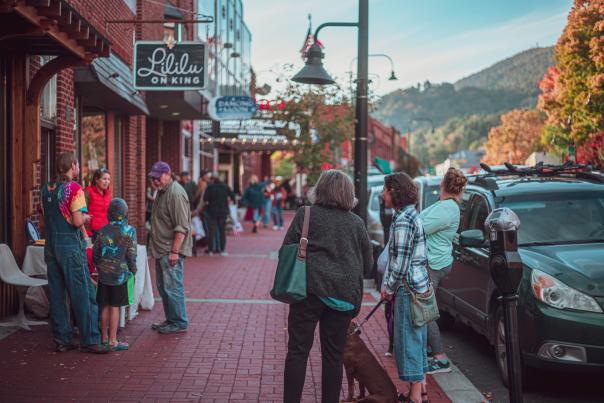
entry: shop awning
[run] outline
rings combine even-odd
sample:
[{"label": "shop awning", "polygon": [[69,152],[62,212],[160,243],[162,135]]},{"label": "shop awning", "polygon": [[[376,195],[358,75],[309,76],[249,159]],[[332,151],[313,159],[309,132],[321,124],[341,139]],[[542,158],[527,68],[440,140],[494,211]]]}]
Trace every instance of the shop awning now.
[{"label": "shop awning", "polygon": [[208,119],[207,110],[203,98],[199,91],[146,91],[146,102],[150,112],[151,117],[164,120],[189,120]]},{"label": "shop awning", "polygon": [[35,1],[13,0],[0,0],[0,47],[14,51],[25,50],[31,54],[60,56],[65,55],[76,56],[83,60],[88,61],[98,56],[109,56],[111,43],[102,35],[87,21],[65,0],[45,0]]},{"label": "shop awning", "polygon": [[95,59],[89,67],[75,68],[75,79],[76,89],[82,100],[83,105],[87,107],[94,107],[106,110],[119,110],[131,115],[138,115],[150,113],[143,98],[133,85],[132,72],[128,65],[112,53],[109,57]]}]

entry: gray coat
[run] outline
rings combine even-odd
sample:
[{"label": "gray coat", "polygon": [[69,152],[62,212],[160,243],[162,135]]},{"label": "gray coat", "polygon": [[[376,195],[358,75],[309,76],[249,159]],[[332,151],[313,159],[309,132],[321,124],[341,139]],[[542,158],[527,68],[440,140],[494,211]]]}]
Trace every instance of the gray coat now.
[{"label": "gray coat", "polygon": [[[366,229],[362,221],[358,216],[351,212],[335,208],[329,208],[317,205],[312,205],[310,217],[307,253],[307,293],[322,297],[331,297],[351,303],[355,306],[355,316],[359,312],[362,300],[363,280],[363,275],[371,273],[373,264],[372,249]],[[298,243],[302,232],[304,208],[298,210],[287,232],[283,244]]]}]

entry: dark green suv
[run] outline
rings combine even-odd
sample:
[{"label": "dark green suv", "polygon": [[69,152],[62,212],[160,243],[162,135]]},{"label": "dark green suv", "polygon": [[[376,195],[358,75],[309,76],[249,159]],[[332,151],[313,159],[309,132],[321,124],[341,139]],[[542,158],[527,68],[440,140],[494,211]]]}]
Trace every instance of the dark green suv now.
[{"label": "dark green suv", "polygon": [[489,272],[489,246],[484,228],[484,222],[490,212],[496,207],[509,207],[517,214],[521,222],[518,236],[519,250],[523,265],[523,278],[518,290],[520,299],[518,310],[519,336],[524,366],[566,370],[604,370],[604,176],[595,173],[577,172],[567,168],[553,169],[527,169],[522,173],[514,172],[513,167],[510,171],[477,176],[471,179],[464,195],[459,233],[454,242],[454,262],[451,274],[440,283],[437,295],[442,314],[440,325],[450,327],[455,319],[459,319],[487,337],[494,346],[498,365],[502,376],[506,381],[505,336],[502,312],[497,301],[498,294]]}]

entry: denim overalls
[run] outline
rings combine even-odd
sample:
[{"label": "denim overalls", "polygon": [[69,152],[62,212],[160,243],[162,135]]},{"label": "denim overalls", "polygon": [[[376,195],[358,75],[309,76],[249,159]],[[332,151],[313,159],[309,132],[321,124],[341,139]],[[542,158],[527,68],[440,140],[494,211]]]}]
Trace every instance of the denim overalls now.
[{"label": "denim overalls", "polygon": [[42,190],[42,199],[46,228],[46,238],[44,254],[46,263],[49,289],[50,315],[55,341],[58,345],[66,345],[71,343],[72,337],[72,331],[65,295],[69,296],[70,303],[80,335],[80,346],[94,345],[100,343],[100,337],[98,321],[98,309],[95,299],[96,292],[89,275],[85,250],[85,243],[80,229],[69,224],[60,212],[59,197],[59,191],[63,185],[59,184],[51,193],[45,185]]}]

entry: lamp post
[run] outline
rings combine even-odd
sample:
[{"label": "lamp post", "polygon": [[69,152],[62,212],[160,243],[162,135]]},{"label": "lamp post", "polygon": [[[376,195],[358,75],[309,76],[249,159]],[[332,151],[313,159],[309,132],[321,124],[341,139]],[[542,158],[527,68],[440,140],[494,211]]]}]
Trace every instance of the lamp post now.
[{"label": "lamp post", "polygon": [[[354,177],[355,191],[358,201],[356,212],[366,224],[368,195],[367,191],[367,141],[368,119],[367,89],[368,83],[368,0],[359,0],[359,11],[358,22],[351,23],[339,22],[332,22],[321,24],[314,33],[315,42],[321,29],[328,26],[345,27],[358,27],[357,80],[355,115],[354,162]],[[302,83],[323,85],[334,84],[335,82],[324,69],[322,64],[323,52],[317,44],[313,43],[309,50],[306,65],[291,80]]]},{"label": "lamp post", "polygon": [[[389,78],[388,79],[389,81],[393,81],[398,80],[398,79],[395,74],[394,69],[394,64],[392,58],[386,54],[378,53],[380,54],[369,54],[368,57],[383,57],[388,59],[390,63],[391,69],[391,73]],[[349,66],[349,71],[352,71],[352,63],[359,58],[355,57],[350,61]]]}]

